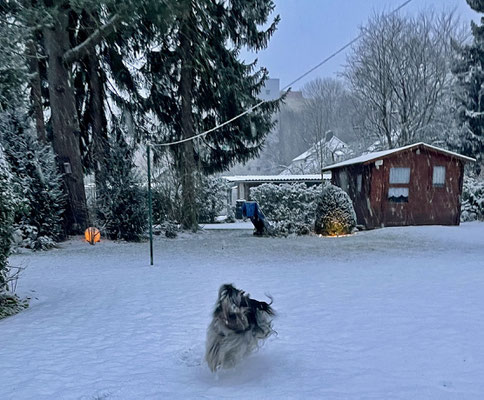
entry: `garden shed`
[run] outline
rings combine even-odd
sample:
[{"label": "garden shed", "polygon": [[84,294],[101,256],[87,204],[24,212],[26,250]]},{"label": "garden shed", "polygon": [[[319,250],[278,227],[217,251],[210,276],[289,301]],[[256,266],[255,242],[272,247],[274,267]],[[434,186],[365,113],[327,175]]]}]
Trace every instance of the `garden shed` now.
[{"label": "garden shed", "polygon": [[370,153],[322,168],[324,172],[332,171],[331,183],[340,187],[347,192],[353,201],[358,223],[369,229],[386,226],[419,225],[458,225],[460,221],[461,197],[465,162],[474,162],[474,159],[447,150],[423,143],[418,143],[385,151]]}]

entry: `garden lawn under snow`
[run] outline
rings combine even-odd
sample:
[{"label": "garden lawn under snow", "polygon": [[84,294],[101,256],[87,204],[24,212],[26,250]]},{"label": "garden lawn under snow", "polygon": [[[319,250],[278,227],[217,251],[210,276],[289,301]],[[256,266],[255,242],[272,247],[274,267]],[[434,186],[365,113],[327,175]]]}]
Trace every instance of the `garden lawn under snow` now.
[{"label": "garden lawn under snow", "polygon": [[[105,241],[93,247],[76,238],[49,252],[21,254],[11,257],[11,264],[27,267],[19,283],[18,294],[33,297],[30,308],[18,315],[0,321],[0,399],[216,399],[229,398],[252,399],[455,399],[484,399],[484,223],[466,223],[458,227],[413,227],[380,229],[337,238],[304,237],[276,238],[253,237],[250,230],[213,230],[182,236],[174,240],[157,237],[155,241],[155,267],[149,267],[148,243],[130,244]],[[234,369],[211,374],[203,360],[205,335],[219,286],[229,281],[259,299],[271,293],[278,316],[273,324],[279,335],[270,338],[260,350]]]}]

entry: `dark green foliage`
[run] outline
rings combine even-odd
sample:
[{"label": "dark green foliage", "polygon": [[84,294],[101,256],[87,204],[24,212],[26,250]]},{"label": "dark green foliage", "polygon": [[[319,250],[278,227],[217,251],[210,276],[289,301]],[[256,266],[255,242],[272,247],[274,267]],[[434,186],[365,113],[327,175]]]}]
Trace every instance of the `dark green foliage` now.
[{"label": "dark green foliage", "polygon": [[[469,45],[465,45],[460,47],[456,45],[458,56],[453,68],[453,73],[457,80],[455,88],[455,92],[457,103],[457,111],[460,128],[458,133],[449,139],[449,145],[463,154],[477,159],[475,166],[478,175],[480,172],[481,164],[483,160],[484,146],[484,25],[476,25],[473,21],[471,25],[474,38],[473,43]],[[476,11],[480,13],[484,13],[484,2],[480,0],[467,0],[468,4]]]},{"label": "dark green foliage", "polygon": [[[159,122],[155,127],[154,142],[169,142],[188,138],[230,120],[259,103],[257,96],[267,78],[268,72],[264,69],[256,70],[255,64],[246,64],[238,59],[241,48],[256,50],[264,48],[276,28],[279,16],[264,30],[260,28],[267,22],[274,5],[272,0],[249,2],[245,0],[234,0],[226,2],[181,0],[177,4],[177,8],[168,33],[159,38],[158,46],[151,48],[146,57],[146,62],[140,72],[148,84],[149,95],[144,104],[144,109],[154,114]],[[261,149],[265,138],[275,123],[271,118],[279,104],[278,100],[264,104],[251,112],[197,140],[170,147],[182,186],[182,226],[187,229],[197,230],[199,213],[196,200],[196,178],[198,174],[211,174],[224,171],[238,161],[245,161],[257,155]]]},{"label": "dark green foliage", "polygon": [[327,236],[332,236],[350,234],[356,226],[356,216],[351,199],[348,194],[338,187],[333,185],[326,185],[323,189],[322,195],[317,202],[315,228],[315,233]]},{"label": "dark green foliage", "polygon": [[146,192],[140,185],[140,180],[135,172],[133,158],[134,149],[126,143],[119,128],[116,128],[116,140],[111,140],[109,155],[106,161],[106,184],[97,188],[98,192],[97,216],[102,228],[108,238],[115,240],[120,239],[130,241],[138,241],[143,237],[147,225]]},{"label": "dark green foliage", "polygon": [[[147,103],[167,128],[159,133],[162,141],[179,139],[183,137],[181,122],[181,100],[179,94],[180,77],[183,68],[190,68],[192,73],[191,89],[193,126],[196,133],[209,129],[236,116],[259,102],[257,96],[267,77],[267,70],[255,70],[255,64],[247,65],[238,58],[242,46],[258,50],[265,47],[279,20],[278,16],[266,31],[259,30],[259,25],[266,23],[274,5],[271,0],[260,1],[255,3],[239,0],[227,2],[217,2],[203,0],[195,2],[181,2],[182,12],[175,20],[171,31],[161,43],[161,48],[150,52],[142,73],[151,77],[150,96]],[[205,173],[223,172],[236,162],[248,160],[258,154],[266,137],[273,125],[272,116],[279,102],[269,102],[251,113],[208,135],[195,146],[193,155]],[[182,39],[181,30],[186,29],[191,44],[189,58],[183,52],[180,45]],[[175,153],[181,151],[180,146],[175,146]]]},{"label": "dark green foliage", "polygon": [[23,87],[27,79],[27,70],[25,62],[22,55],[18,41],[23,39],[24,32],[22,31],[21,27],[15,24],[11,23],[11,9],[2,1],[0,4],[0,112],[18,105],[21,101],[25,99]]},{"label": "dark green foliage", "polygon": [[270,223],[276,233],[285,234],[309,234],[312,230],[314,222],[316,205],[316,200],[321,196],[321,185],[317,185],[308,187],[303,183],[298,184],[283,184],[279,185],[271,184],[265,184],[252,188],[250,192],[251,198],[258,202],[264,214]]},{"label": "dark green foliage", "polygon": [[26,122],[12,112],[8,116],[8,120],[2,125],[4,133],[1,138],[5,149],[5,156],[10,165],[13,176],[12,183],[18,197],[22,199],[20,206],[16,208],[15,219],[15,228],[21,232],[24,246],[37,250],[49,248],[65,237],[63,229],[63,215],[65,203],[65,197],[63,190],[62,176],[59,172],[52,149],[49,145],[40,143],[29,128]]}]

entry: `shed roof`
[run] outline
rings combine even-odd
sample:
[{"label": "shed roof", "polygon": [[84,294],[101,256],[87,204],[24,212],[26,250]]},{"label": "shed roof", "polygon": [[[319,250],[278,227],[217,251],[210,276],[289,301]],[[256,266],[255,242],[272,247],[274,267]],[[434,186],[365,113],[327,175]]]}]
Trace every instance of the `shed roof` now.
[{"label": "shed roof", "polygon": [[409,145],[398,148],[365,154],[358,157],[334,164],[329,166],[323,167],[322,171],[327,171],[341,167],[358,164],[364,164],[374,160],[380,159],[396,153],[418,147],[422,147],[426,148],[454,157],[461,159],[465,161],[470,161],[475,162],[476,160],[472,158],[450,151],[434,146],[421,142]]},{"label": "shed roof", "polygon": [[[316,182],[321,182],[321,174],[308,174],[304,175],[250,175],[228,176],[224,176],[224,178],[231,182],[290,182],[305,182],[309,181]],[[330,174],[324,174],[324,179],[330,179]]]}]

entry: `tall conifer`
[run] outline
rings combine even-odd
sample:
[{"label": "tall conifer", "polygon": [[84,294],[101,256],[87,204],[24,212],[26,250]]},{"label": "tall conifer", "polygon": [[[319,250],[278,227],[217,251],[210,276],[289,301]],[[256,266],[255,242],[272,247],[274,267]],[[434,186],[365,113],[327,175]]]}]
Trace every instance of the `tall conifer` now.
[{"label": "tall conifer", "polygon": [[[453,68],[453,72],[457,80],[455,91],[456,92],[458,120],[460,127],[459,133],[451,139],[451,146],[462,153],[477,159],[476,168],[476,172],[480,173],[484,150],[484,23],[483,25],[484,17],[482,17],[480,26],[471,21],[472,33],[474,37],[472,44],[463,46],[458,49],[458,58]],[[480,14],[484,13],[484,0],[466,0],[470,7]]]},{"label": "tall conifer", "polygon": [[[247,1],[243,0],[218,1],[214,0],[184,0],[177,3],[179,9],[169,33],[163,36],[159,44],[150,51],[142,71],[150,84],[147,104],[157,117],[163,127],[156,139],[164,142],[186,139],[231,119],[259,102],[258,95],[267,77],[267,71],[262,68],[257,70],[255,62],[250,64],[240,61],[239,55],[242,48],[258,51],[266,47],[280,19],[277,15],[265,30],[260,27],[267,23],[275,5],[272,0]],[[278,100],[267,103],[250,113],[196,141],[188,141],[171,147],[182,185],[183,228],[197,229],[197,210],[195,198],[197,172],[209,174],[226,170],[236,162],[245,161],[257,155],[263,146],[264,139],[273,126],[272,115],[278,107]]]}]

